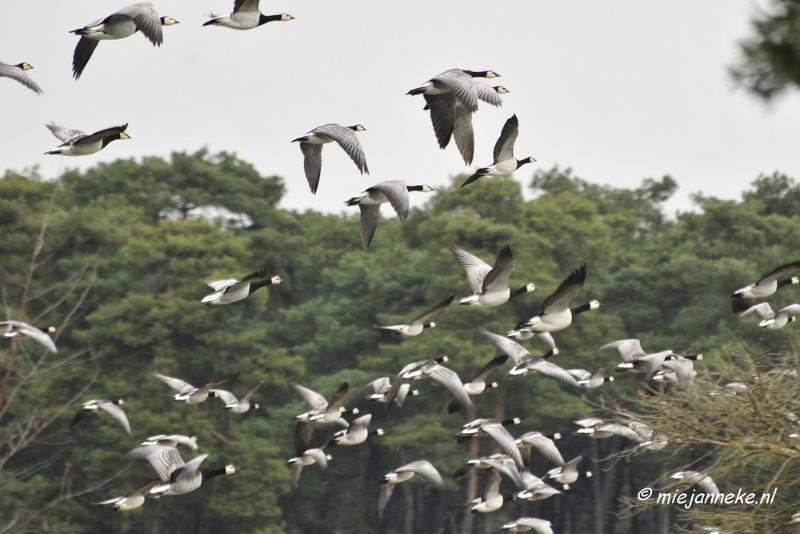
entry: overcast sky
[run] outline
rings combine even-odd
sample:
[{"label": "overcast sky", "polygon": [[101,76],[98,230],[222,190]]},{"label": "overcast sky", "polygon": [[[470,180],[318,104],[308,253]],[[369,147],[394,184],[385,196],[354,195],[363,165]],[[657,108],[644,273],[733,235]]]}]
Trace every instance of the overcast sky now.
[{"label": "overcast sky", "polygon": [[[644,178],[671,175],[681,186],[669,210],[690,208],[689,195],[694,192],[734,199],[760,174],[778,170],[798,178],[800,166],[797,129],[800,122],[800,96],[790,95],[769,108],[733,86],[725,70],[737,57],[736,42],[750,35],[749,20],[759,5],[752,0],[593,1],[475,0],[402,1],[348,0],[262,1],[264,14],[290,13],[296,20],[272,23],[246,32],[202,25],[208,13],[229,13],[230,0],[161,0],[154,3],[160,14],[174,16],[182,24],[164,28],[164,45],[156,49],[140,33],[122,41],[101,41],[79,82],[71,78],[71,57],[78,38],[69,33],[128,4],[106,0],[37,1],[6,4],[0,23],[0,62],[33,64],[32,78],[46,91],[43,97],[10,80],[0,79],[4,107],[0,127],[0,169],[20,170],[37,165],[45,178],[57,175],[60,157],[42,155],[60,143],[43,125],[49,121],[90,132],[129,121],[130,140],[114,142],[97,155],[64,159],[65,166],[87,168],[100,162],[208,148],[233,152],[266,175],[282,175],[288,188],[282,207],[340,212],[345,199],[380,181],[402,179],[411,184],[445,185],[451,176],[490,164],[493,146],[505,119],[516,113],[521,126],[515,156],[533,156],[539,161],[524,167],[514,177],[527,186],[533,171],[560,164],[588,181],[634,188]],[[406,96],[407,91],[449,68],[497,71],[502,77],[494,81],[510,89],[501,109],[482,104],[474,117],[476,149],[473,168],[465,166],[453,143],[443,152],[438,148],[422,98]],[[325,145],[319,193],[313,197],[304,176],[301,151],[291,140],[321,124],[365,125],[367,131],[359,134],[372,175],[362,176],[338,145]],[[417,206],[425,201],[424,195],[412,195]]]}]

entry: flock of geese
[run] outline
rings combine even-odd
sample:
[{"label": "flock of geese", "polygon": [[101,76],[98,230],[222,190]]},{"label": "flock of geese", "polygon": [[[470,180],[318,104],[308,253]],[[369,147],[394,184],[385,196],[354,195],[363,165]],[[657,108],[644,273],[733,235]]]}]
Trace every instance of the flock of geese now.
[{"label": "flock of geese", "polygon": [[[472,398],[497,385],[488,378],[512,359],[511,375],[538,374],[558,381],[577,392],[613,381],[608,370],[643,372],[649,388],[690,382],[696,373],[693,366],[703,355],[682,355],[671,350],[646,352],[637,339],[618,340],[599,347],[598,351],[617,351],[623,361],[604,365],[596,370],[566,369],[549,360],[560,352],[552,335],[569,327],[578,315],[602,307],[596,299],[570,308],[584,287],[588,268],[584,265],[572,272],[543,302],[538,313],[503,335],[481,330],[494,347],[494,357],[467,383],[446,366],[447,356],[408,363],[393,377],[379,377],[361,389],[371,389],[369,400],[402,407],[407,398],[421,393],[408,383],[429,377],[452,393],[449,414],[465,408],[477,409]],[[503,453],[469,460],[455,472],[456,479],[476,469],[486,472],[482,495],[466,505],[474,513],[489,513],[500,509],[506,500],[499,490],[504,476],[517,488],[513,498],[535,501],[571,491],[569,486],[591,473],[578,471],[581,455],[566,462],[555,443],[561,434],[546,435],[533,431],[515,438],[505,427],[520,424],[520,419],[479,418],[464,425],[456,435],[459,444],[475,438],[490,437]],[[407,93],[424,97],[439,148],[446,148],[452,138],[467,166],[471,164],[475,153],[472,119],[480,101],[499,107],[508,89],[476,80],[498,78],[496,72],[450,69]],[[359,413],[344,407],[350,384],[342,383],[330,399],[294,382],[290,385],[310,404],[310,410],[297,416],[294,437],[295,457],[290,459],[295,487],[299,485],[303,468],[315,465],[324,470],[332,458],[324,449],[334,446],[358,446],[371,437],[385,434],[383,429],[370,430],[371,413],[348,421],[343,416]],[[126,455],[149,461],[156,476],[125,496],[94,503],[120,511],[136,509],[151,499],[195,491],[211,478],[237,472],[233,463],[211,470],[201,469],[206,453],[184,462],[177,447],[198,451],[197,438],[180,435],[158,435],[149,437]],[[76,81],[81,76],[100,41],[122,39],[140,32],[156,47],[163,43],[162,27],[179,24],[173,17],[159,16],[152,4],[139,2],[71,32],[80,37],[73,55],[72,72]],[[459,299],[460,306],[498,307],[537,288],[531,282],[512,290],[509,285],[516,264],[510,245],[503,246],[491,265],[451,242],[446,245],[464,272],[472,295]],[[352,160],[361,174],[369,174],[366,155],[356,133],[366,131],[362,125],[324,124],[291,141],[299,143],[304,160],[304,170],[312,195],[317,192],[321,178],[323,145],[336,142]],[[743,318],[755,313],[762,317],[759,327],[778,329],[800,316],[800,303],[774,311],[767,302],[755,302],[800,279],[783,277],[800,268],[800,261],[778,267],[732,295],[733,311]],[[385,181],[372,186],[344,203],[359,207],[362,248],[368,249],[378,226],[380,205],[389,203],[401,221],[409,216],[409,192],[432,192],[429,185],[408,185],[403,181]],[[230,412],[241,414],[259,406],[251,401],[261,384],[255,384],[241,399],[217,386],[238,378],[238,373],[195,387],[183,380],[151,371],[151,375],[177,392],[172,401],[194,405],[218,397]],[[618,422],[592,418],[573,422],[579,427],[575,433],[598,439],[619,435],[652,452],[668,445],[665,434],[636,421]],[[46,127],[63,143],[45,154],[72,156],[95,154],[115,140],[129,139],[126,123],[89,134],[52,124]],[[228,305],[242,301],[260,288],[284,283],[279,276],[260,270],[243,278],[207,281],[213,292],[201,299],[200,305]],[[515,114],[507,120],[494,147],[492,163],[475,171],[461,187],[487,176],[507,175],[536,159],[514,157],[514,146],[519,133],[519,120]],[[381,518],[396,486],[418,475],[439,490],[445,489],[441,474],[429,461],[421,459],[399,467],[379,479],[378,512]],[[275,21],[293,21],[291,14],[262,15],[258,0],[235,0],[232,14],[213,17],[203,25],[248,30]],[[436,326],[432,319],[452,305],[453,294],[406,324],[377,327],[402,337],[417,336]],[[89,413],[109,413],[132,438],[130,423],[120,405],[124,402],[94,399],[84,403],[71,421],[73,427]],[[53,352],[58,351],[48,333],[18,320],[0,322],[5,338],[33,340]],[[0,63],[0,77],[10,78],[41,94],[41,90],[28,73],[32,65]],[[520,518],[502,526],[504,532],[552,533],[551,522],[537,518]],[[719,492],[709,477],[696,471],[681,471],[672,476],[710,491]],[[338,424],[343,427],[318,447],[310,446],[315,424]],[[533,448],[555,465],[540,478],[527,468]],[[549,351],[536,356],[518,342],[537,337]]]}]

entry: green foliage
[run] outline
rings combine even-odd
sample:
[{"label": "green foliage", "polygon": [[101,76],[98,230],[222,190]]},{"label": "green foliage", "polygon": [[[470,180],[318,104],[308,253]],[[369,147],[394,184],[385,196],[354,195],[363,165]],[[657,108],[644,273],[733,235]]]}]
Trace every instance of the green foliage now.
[{"label": "green foliage", "polygon": [[[57,417],[47,438],[14,456],[0,471],[4,522],[35,512],[68,487],[79,489],[110,477],[113,481],[99,491],[57,505],[40,514],[35,523],[68,524],[85,532],[195,532],[310,533],[402,531],[408,494],[413,498],[414,532],[440,532],[467,498],[469,480],[449,481],[450,474],[474,453],[495,453],[496,445],[485,437],[457,448],[454,435],[470,414],[447,415],[450,393],[431,379],[412,383],[421,395],[409,397],[402,408],[367,402],[359,388],[379,376],[393,377],[406,363],[448,354],[451,366],[466,381],[494,356],[494,346],[478,329],[502,333],[538,312],[540,304],[580,264],[588,264],[587,284],[573,306],[598,298],[604,307],[579,316],[569,329],[553,334],[562,352],[552,360],[566,368],[594,370],[618,357],[594,349],[615,339],[640,338],[647,351],[705,352],[707,366],[725,358],[731,340],[741,339],[762,351],[790,350],[798,342],[791,325],[777,332],[761,332],[748,319],[738,326],[726,296],[781,263],[797,260],[800,186],[781,174],[758,178],[741,203],[698,197],[700,211],[668,220],[661,205],[677,188],[672,178],[647,179],[634,191],[596,185],[557,168],[537,172],[530,183],[536,197],[526,202],[518,183],[508,178],[480,180],[466,188],[441,188],[403,224],[393,218],[382,222],[369,252],[361,249],[357,218],[276,210],[283,187],[279,178],[263,178],[233,155],[201,152],[113,163],[65,175],[55,201],[26,307],[19,307],[33,251],[55,184],[8,173],[0,182],[0,288],[8,315],[61,326],[58,354],[78,354],[70,364],[30,382],[0,424],[3,433],[36,411]],[[514,378],[500,370],[490,377],[501,385],[476,398],[477,416],[524,419],[513,435],[532,430],[565,435],[559,446],[566,458],[584,454],[584,465],[624,448],[621,440],[590,444],[572,435],[570,422],[640,388],[638,377],[616,374],[616,383],[578,393],[540,375]],[[217,478],[190,495],[161,498],[136,511],[116,514],[88,503],[127,493],[154,475],[145,461],[132,463],[121,456],[147,436],[159,433],[196,434],[208,469],[234,462],[240,473]],[[304,467],[299,489],[293,488],[286,460],[293,456],[294,417],[308,406],[288,385],[292,379],[329,397],[344,380],[351,386],[345,405],[373,415],[372,426],[387,432],[358,447],[332,447],[330,468]],[[538,289],[495,309],[451,306],[420,337],[401,339],[373,326],[405,323],[454,292],[457,300],[469,294],[464,274],[444,245],[451,241],[490,264],[506,243],[517,257],[511,287],[535,283]],[[602,488],[579,482],[570,498],[525,506],[528,514],[545,513],[563,530],[593,521],[592,500],[604,492],[606,501],[656,477],[669,456],[647,455],[602,477]],[[195,406],[171,403],[172,390],[147,374],[150,369],[199,385],[239,372],[239,378],[222,386],[240,396],[257,381],[265,381],[253,400],[262,407],[244,415],[226,413],[216,398]],[[448,480],[443,493],[418,480],[397,489],[383,522],[377,516],[378,479],[387,472],[416,458],[432,461]],[[260,290],[244,301],[228,306],[196,306],[208,291],[203,279],[240,278],[262,267],[287,283]],[[75,407],[57,412],[74,398],[123,398],[135,437],[129,440],[106,414],[89,415],[70,431],[66,430]],[[36,472],[10,479],[7,474],[55,454],[56,458]],[[323,446],[337,428],[319,423],[311,446]],[[798,300],[788,287],[769,300],[778,306]],[[607,528],[623,531],[638,520],[608,519]],[[0,377],[9,366],[10,349],[0,345]],[[37,349],[21,341],[14,346],[30,359]],[[525,344],[536,355],[545,351],[535,338]],[[514,503],[494,516],[513,519]],[[551,466],[537,458],[534,466],[538,475]]]}]

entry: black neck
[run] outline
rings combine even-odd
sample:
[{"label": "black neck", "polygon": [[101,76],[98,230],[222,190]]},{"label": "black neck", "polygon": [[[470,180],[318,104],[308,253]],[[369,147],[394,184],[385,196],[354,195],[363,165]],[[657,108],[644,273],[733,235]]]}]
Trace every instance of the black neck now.
[{"label": "black neck", "polygon": [[438,363],[443,363],[445,360],[446,356],[441,356],[443,357],[436,358],[434,361]]},{"label": "black neck", "polygon": [[251,294],[257,290],[261,288],[272,284],[272,282],[271,278],[266,280],[257,282],[251,282],[249,286],[249,293],[247,294]]},{"label": "black neck", "polygon": [[222,467],[214,470],[202,471],[203,479],[205,481],[214,477],[226,474],[226,467]]},{"label": "black neck", "polygon": [[588,303],[571,309],[572,314],[574,315],[582,313],[587,311],[591,309],[591,305],[592,304]]},{"label": "black neck", "polygon": [[118,134],[113,136],[105,137],[102,140],[102,145],[103,149],[105,147],[111,142],[119,139],[119,135]]},{"label": "black neck", "polygon": [[778,288],[782,287],[786,285],[791,285],[792,283],[792,278],[787,278],[789,279],[786,279],[778,281],[777,286]]},{"label": "black neck", "polygon": [[416,186],[407,186],[407,190],[410,191],[421,191],[423,190],[423,186],[419,185],[414,185]]},{"label": "black neck", "polygon": [[488,73],[488,71],[477,71],[463,70],[463,72],[471,76],[472,77],[485,77]]},{"label": "black neck", "polygon": [[528,158],[527,158],[523,160],[517,160],[517,168],[518,168],[525,164],[530,163],[530,159]]},{"label": "black neck", "polygon": [[431,327],[431,323],[428,323],[423,325],[423,329],[425,328],[429,328]]},{"label": "black neck", "polygon": [[282,20],[281,19],[282,15],[274,15],[266,16],[262,14],[260,16],[258,25],[260,26],[269,22]]},{"label": "black neck", "polygon": [[504,426],[514,425],[515,424],[515,420],[513,419],[509,419],[501,421],[501,424]]},{"label": "black neck", "polygon": [[510,294],[509,299],[515,298],[516,297],[526,292],[527,292],[527,285],[511,291]]}]

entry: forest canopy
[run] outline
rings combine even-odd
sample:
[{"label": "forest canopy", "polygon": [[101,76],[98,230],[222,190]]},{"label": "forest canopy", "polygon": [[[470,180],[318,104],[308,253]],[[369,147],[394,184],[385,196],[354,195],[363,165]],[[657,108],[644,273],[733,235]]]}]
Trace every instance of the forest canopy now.
[{"label": "forest canopy", "polygon": [[[752,317],[737,321],[727,296],[776,266],[800,259],[800,185],[781,173],[757,177],[739,202],[695,195],[696,211],[669,215],[662,206],[678,188],[672,177],[646,178],[635,190],[599,185],[558,167],[535,172],[526,185],[534,195],[527,201],[518,182],[510,178],[482,179],[466,188],[441,187],[403,223],[392,217],[381,222],[369,251],[362,250],[357,216],[287,211],[277,207],[285,188],[280,177],[265,177],[233,154],[200,152],[101,164],[84,172],[68,171],[57,181],[7,171],[0,181],[0,287],[5,317],[56,329],[57,355],[29,342],[0,340],[0,531],[119,532],[263,533],[488,532],[521,515],[547,518],[559,532],[667,532],[669,525],[698,532],[702,521],[736,521],[740,532],[777,531],[798,508],[798,466],[775,450],[751,449],[764,441],[790,438],[780,416],[748,419],[727,396],[725,408],[707,415],[722,429],[747,421],[738,433],[768,436],[759,442],[731,435],[716,445],[700,433],[657,452],[631,454],[632,445],[619,436],[600,441],[573,435],[575,420],[587,417],[639,417],[667,433],[686,431],[657,406],[674,401],[685,422],[715,405],[708,395],[736,378],[760,385],[769,400],[767,372],[774,368],[792,371],[799,339],[792,323],[782,330],[760,331]],[[558,445],[565,459],[583,455],[582,467],[596,476],[576,482],[571,493],[536,503],[510,501],[498,512],[474,519],[461,510],[481,485],[474,476],[452,481],[451,473],[473,455],[497,452],[490,440],[457,446],[454,434],[470,417],[467,409],[448,416],[449,392],[426,381],[413,384],[421,391],[400,409],[366,401],[360,387],[381,376],[393,377],[407,362],[448,355],[451,367],[466,381],[494,356],[494,347],[479,329],[502,333],[537,313],[543,300],[584,263],[588,274],[578,305],[596,298],[603,305],[554,336],[561,352],[551,360],[566,368],[595,369],[619,357],[594,350],[613,340],[638,338],[644,348],[703,355],[693,389],[647,395],[639,375],[617,374],[615,383],[577,393],[544,376],[508,377],[508,366],[494,375],[500,386],[475,398],[479,416],[524,419],[514,434],[536,430],[565,436]],[[234,463],[241,472],[214,479],[192,494],[158,499],[133,512],[117,513],[90,504],[129,492],[154,475],[150,466],[122,456],[148,436],[162,433],[196,435],[209,468]],[[308,409],[291,380],[329,397],[344,380],[351,385],[346,405],[373,414],[372,426],[387,432],[358,447],[332,447],[329,469],[304,468],[299,489],[294,489],[287,460],[293,456],[294,416]],[[539,289],[494,309],[452,305],[436,318],[436,327],[404,341],[373,327],[407,322],[454,292],[457,299],[470,294],[463,272],[445,246],[450,241],[490,263],[507,243],[517,259],[511,287],[533,282]],[[718,469],[720,489],[777,487],[777,504],[737,515],[660,506],[640,509],[624,501],[672,472],[686,467]],[[263,380],[254,400],[261,407],[243,415],[227,412],[216,398],[194,407],[172,403],[170,389],[148,375],[151,369],[201,386],[215,378],[241,373],[224,387],[240,395]],[[261,268],[285,281],[231,306],[203,307],[196,305],[209,291],[203,279],[240,278]],[[381,521],[377,514],[378,478],[400,465],[419,458],[432,462],[446,478],[443,492],[415,480],[399,489]],[[109,416],[88,417],[70,430],[70,419],[83,401],[122,398],[135,438],[128,438]],[[785,414],[799,400],[796,376],[776,383],[774,413]],[[798,301],[797,287],[788,287],[769,299],[774,310]],[[311,441],[321,446],[337,428],[319,424]],[[719,460],[733,466],[751,452],[748,470],[720,469]],[[542,458],[533,459],[532,470],[540,474],[552,467]],[[534,338],[523,343],[535,355],[547,351]],[[789,441],[781,449],[795,459],[800,449]]]}]

